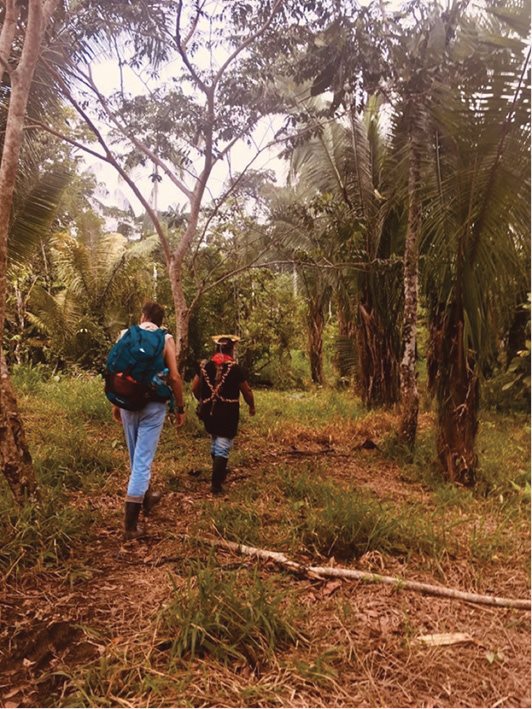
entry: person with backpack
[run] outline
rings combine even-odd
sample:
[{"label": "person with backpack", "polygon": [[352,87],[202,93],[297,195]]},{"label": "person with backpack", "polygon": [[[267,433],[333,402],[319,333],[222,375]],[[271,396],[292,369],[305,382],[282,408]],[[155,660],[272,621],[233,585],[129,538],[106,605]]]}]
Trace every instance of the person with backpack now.
[{"label": "person with backpack", "polygon": [[234,359],[234,346],[241,339],[233,335],[216,335],[212,337],[217,349],[211,359],[200,363],[198,372],[192,381],[192,392],[199,402],[197,412],[211,438],[212,476],[212,492],[217,495],[223,493],[222,486],[226,478],[228,458],[238,428],[239,416],[239,397],[241,392],[249,408],[250,415],[255,416],[254,396],[243,370]]},{"label": "person with backpack", "polygon": [[150,514],[155,504],[160,500],[161,494],[153,492],[150,486],[151,468],[166,415],[168,401],[171,408],[175,407],[176,429],[180,428],[184,421],[183,384],[177,368],[175,343],[171,335],[161,328],[165,311],[157,302],[146,302],[142,309],[140,324],[123,331],[108,356],[106,375],[106,395],[113,405],[112,412],[114,419],[123,425],[130,461],[130,474],[125,503],[125,540],[138,539],[144,532],[137,526],[141,508],[146,517]]}]

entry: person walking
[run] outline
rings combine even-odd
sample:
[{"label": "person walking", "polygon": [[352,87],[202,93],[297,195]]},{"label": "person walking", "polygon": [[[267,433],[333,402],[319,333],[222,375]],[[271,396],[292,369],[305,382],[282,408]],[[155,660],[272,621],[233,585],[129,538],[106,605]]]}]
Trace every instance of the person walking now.
[{"label": "person walking", "polygon": [[198,372],[192,381],[192,391],[195,397],[199,401],[198,414],[211,438],[212,476],[212,493],[217,495],[223,492],[222,485],[226,479],[228,458],[238,429],[239,415],[239,398],[241,393],[249,408],[249,415],[255,416],[254,396],[243,369],[235,361],[235,345],[241,339],[234,335],[216,335],[211,338],[217,347],[211,359],[200,363]]},{"label": "person walking", "polygon": [[[113,401],[120,401],[126,409],[113,402],[112,417],[123,426],[130,462],[130,473],[125,503],[124,540],[132,540],[143,536],[143,530],[137,525],[141,508],[145,516],[149,516],[153,508],[160,501],[161,493],[152,492],[150,484],[151,468],[166,415],[168,399],[173,396],[175,408],[175,425],[178,430],[184,422],[183,384],[177,368],[175,343],[172,336],[162,328],[164,309],[157,302],[146,302],[142,309],[140,324],[122,332],[114,348],[127,348],[131,356],[142,356],[153,342],[160,343],[153,361],[143,367],[151,367],[150,380],[157,383],[157,388],[152,384],[140,405],[130,411],[127,396],[107,396]],[[139,383],[122,372],[117,375],[127,387],[128,380],[135,385]],[[136,347],[126,341],[126,337],[134,341],[136,335]],[[141,339],[145,337],[146,345]],[[134,371],[133,366],[127,369]],[[145,333],[155,333],[150,336]],[[161,374],[166,381],[161,380]]]}]

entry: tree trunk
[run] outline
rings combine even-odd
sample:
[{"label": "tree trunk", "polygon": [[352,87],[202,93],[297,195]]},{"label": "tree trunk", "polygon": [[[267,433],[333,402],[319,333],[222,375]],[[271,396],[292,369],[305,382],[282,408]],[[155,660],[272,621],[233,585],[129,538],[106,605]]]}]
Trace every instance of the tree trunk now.
[{"label": "tree trunk", "polygon": [[358,353],[359,357],[358,378],[359,391],[364,404],[369,408],[383,406],[390,406],[398,402],[399,396],[399,362],[391,340],[390,333],[386,332],[375,311],[369,304],[361,302],[358,307],[359,315],[357,326]]},{"label": "tree trunk", "polygon": [[345,380],[357,378],[357,368],[358,360],[356,348],[356,328],[348,294],[337,293],[338,336],[336,343],[336,351],[335,364],[341,379]]},{"label": "tree trunk", "polygon": [[323,367],[323,333],[325,324],[323,300],[320,298],[315,301],[309,301],[308,322],[308,342],[311,377],[313,383],[320,385],[324,384]]},{"label": "tree trunk", "polygon": [[419,397],[416,378],[416,343],[418,288],[418,248],[421,226],[420,181],[420,148],[416,140],[416,136],[412,134],[410,138],[410,150],[408,188],[409,201],[407,230],[404,255],[404,308],[402,337],[403,347],[403,355],[400,368],[400,383],[402,411],[399,434],[400,438],[412,449],[415,443],[419,405]]},{"label": "tree trunk", "polygon": [[190,309],[187,305],[183,289],[182,276],[182,267],[177,261],[173,261],[169,269],[170,281],[175,312],[176,334],[176,350],[178,369],[181,375],[183,373],[188,352],[190,315]]},{"label": "tree trunk", "polygon": [[[0,466],[17,501],[21,501],[26,493],[33,493],[36,487],[34,474],[14,394],[9,381],[3,350],[3,338],[6,309],[7,281],[7,246],[10,218],[24,128],[24,122],[30,90],[45,31],[51,16],[58,4],[58,0],[30,0],[25,34],[19,63],[16,68],[10,68],[11,90],[5,128],[0,167]],[[4,22],[0,35],[0,59],[4,67],[8,66],[12,45],[15,39],[19,9],[13,0],[6,0]]]},{"label": "tree trunk", "polygon": [[470,486],[475,483],[476,475],[477,457],[475,451],[475,441],[478,428],[479,384],[475,369],[474,357],[467,349],[467,344],[464,340],[464,320],[463,309],[458,302],[446,308],[442,305],[432,318],[430,325],[430,349],[428,355],[428,372],[430,390],[436,395],[438,410],[437,452],[446,477],[450,481]]},{"label": "tree trunk", "polygon": [[28,448],[21,419],[18,410],[16,398],[9,379],[7,367],[3,354],[0,359],[0,384],[2,409],[0,413],[0,458],[3,468],[4,475],[16,501],[22,503],[26,497],[34,495],[37,490],[31,455]]}]

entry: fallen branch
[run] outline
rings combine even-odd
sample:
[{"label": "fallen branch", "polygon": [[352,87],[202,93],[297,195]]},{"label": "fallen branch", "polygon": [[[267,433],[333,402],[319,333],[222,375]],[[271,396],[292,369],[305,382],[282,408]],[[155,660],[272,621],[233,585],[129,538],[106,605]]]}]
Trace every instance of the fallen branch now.
[{"label": "fallen branch", "polygon": [[308,566],[288,559],[283,553],[257,548],[220,539],[214,540],[198,539],[202,543],[224,548],[237,553],[275,562],[283,567],[300,575],[352,579],[366,582],[392,585],[399,589],[416,591],[432,595],[445,597],[480,604],[508,608],[513,608],[531,611],[531,604],[529,599],[514,599],[470,593],[447,587],[437,586],[422,582],[410,581],[404,579],[351,569],[332,567]]},{"label": "fallen branch", "polygon": [[326,455],[335,457],[346,458],[352,457],[352,454],[338,452],[332,448],[324,448],[326,449],[314,450],[315,451],[309,450],[283,450],[273,453],[274,456],[287,456],[306,457],[304,456],[315,457],[321,455]]}]

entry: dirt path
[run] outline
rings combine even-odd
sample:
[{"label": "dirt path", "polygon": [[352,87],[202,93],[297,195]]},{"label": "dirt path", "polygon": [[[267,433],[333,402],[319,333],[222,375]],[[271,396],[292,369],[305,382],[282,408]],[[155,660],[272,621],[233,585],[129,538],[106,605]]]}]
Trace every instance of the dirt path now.
[{"label": "dirt path", "polygon": [[[105,694],[101,684],[102,705],[131,706],[186,704],[196,706],[530,706],[529,613],[494,609],[352,582],[328,582],[283,576],[280,583],[295,593],[307,614],[307,646],[288,651],[258,673],[196,658],[187,668],[166,669],[164,651],[153,657],[153,646],[157,644],[157,618],[175,583],[185,579],[184,563],[192,553],[184,537],[191,532],[208,493],[207,476],[184,479],[182,492],[168,492],[150,523],[146,541],[121,544],[121,496],[117,485],[89,501],[103,522],[92,531],[78,557],[70,559],[69,574],[27,574],[5,586],[0,597],[1,620],[0,695],[4,707],[33,706],[57,706],[90,671],[105,674]],[[282,440],[265,464],[307,459],[324,460],[327,474],[393,497],[430,504],[430,494],[420,485],[402,482],[394,465],[376,464],[369,449],[361,449],[353,456],[353,444],[299,439],[290,451]],[[360,559],[358,567],[442,583],[416,564],[374,553]],[[135,673],[168,684],[167,701],[152,698],[144,682],[144,694],[135,700],[123,690],[131,680],[131,655],[136,656]],[[501,567],[489,591],[503,595],[527,595],[527,573]],[[427,647],[415,639],[422,634],[467,632],[470,641],[446,647]],[[446,584],[460,586],[468,581],[468,564],[462,559],[446,568]],[[246,564],[243,560],[221,551],[217,556],[220,564]],[[237,469],[228,488],[228,499],[247,473]],[[111,677],[108,667],[123,657],[123,672]],[[98,695],[96,678],[86,704]],[[86,504],[79,492],[72,497],[76,505]],[[266,576],[277,570],[266,565],[260,572]]]}]

